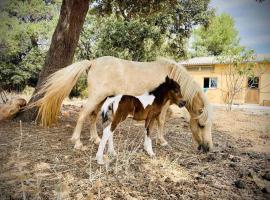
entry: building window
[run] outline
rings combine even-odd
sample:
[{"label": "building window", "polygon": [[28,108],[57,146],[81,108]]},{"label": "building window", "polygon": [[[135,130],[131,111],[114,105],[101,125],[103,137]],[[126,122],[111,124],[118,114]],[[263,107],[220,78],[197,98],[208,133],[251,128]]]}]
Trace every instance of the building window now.
[{"label": "building window", "polygon": [[208,78],[210,77],[205,77],[204,80],[204,86],[202,87],[207,88],[217,88],[217,78],[216,77],[212,77]]},{"label": "building window", "polygon": [[259,77],[249,77],[248,80],[248,88],[257,89],[259,88]]}]

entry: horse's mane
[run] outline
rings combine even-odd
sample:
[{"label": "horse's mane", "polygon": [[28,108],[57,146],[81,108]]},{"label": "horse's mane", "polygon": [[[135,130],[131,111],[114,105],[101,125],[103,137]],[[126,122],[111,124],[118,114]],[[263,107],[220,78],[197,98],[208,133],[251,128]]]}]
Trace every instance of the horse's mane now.
[{"label": "horse's mane", "polygon": [[204,106],[201,111],[200,115],[196,117],[201,125],[205,125],[209,120],[211,121],[212,114],[212,110],[209,102],[201,87],[199,85],[194,79],[181,64],[177,63],[174,61],[169,59],[163,58],[159,58],[158,61],[164,62],[170,65],[171,66],[171,70],[168,76],[174,80],[180,85],[181,91],[183,97],[187,102],[188,105],[191,110],[194,110],[193,100],[198,93],[200,97],[201,97],[204,104]]}]

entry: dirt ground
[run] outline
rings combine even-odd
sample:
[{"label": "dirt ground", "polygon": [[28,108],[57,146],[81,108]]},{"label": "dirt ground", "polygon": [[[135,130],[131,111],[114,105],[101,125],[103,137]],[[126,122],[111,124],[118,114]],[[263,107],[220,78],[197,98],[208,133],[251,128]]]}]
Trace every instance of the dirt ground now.
[{"label": "dirt ground", "polygon": [[[166,125],[166,138],[170,145],[164,148],[153,143],[156,158],[149,158],[142,148],[144,133],[143,123],[136,122],[129,119],[119,126],[114,136],[115,144],[118,153],[116,157],[107,157],[108,164],[104,166],[97,165],[94,159],[98,146],[89,141],[89,125],[86,121],[82,134],[82,141],[86,148],[82,151],[73,151],[73,146],[69,140],[72,134],[80,108],[76,106],[65,106],[63,115],[58,125],[51,128],[42,128],[32,123],[22,123],[21,127],[18,121],[5,122],[0,124],[0,199],[107,199],[126,199],[130,200],[143,199],[270,199],[270,113],[255,113],[244,111],[235,111],[228,113],[220,108],[214,110],[213,136],[214,146],[213,152],[206,154],[199,153],[192,148],[190,126],[182,116],[176,112],[173,118],[169,119]],[[103,125],[99,119],[97,132],[101,133]]]}]

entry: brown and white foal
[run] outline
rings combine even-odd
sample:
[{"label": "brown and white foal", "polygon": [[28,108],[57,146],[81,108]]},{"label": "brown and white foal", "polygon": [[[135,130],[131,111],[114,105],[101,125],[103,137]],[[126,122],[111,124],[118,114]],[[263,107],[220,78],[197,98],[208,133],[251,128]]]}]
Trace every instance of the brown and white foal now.
[{"label": "brown and white foal", "polygon": [[113,118],[111,123],[103,130],[103,135],[99,145],[98,150],[96,157],[98,164],[104,164],[103,158],[103,154],[107,140],[109,140],[108,153],[115,156],[115,151],[113,145],[113,134],[118,124],[123,121],[128,117],[130,117],[138,121],[145,120],[146,136],[145,134],[144,148],[151,157],[155,155],[152,149],[152,145],[151,134],[153,131],[154,122],[158,117],[161,112],[162,108],[168,101],[172,104],[176,104],[180,107],[185,106],[185,102],[182,98],[180,87],[178,83],[173,80],[166,77],[165,82],[160,85],[155,89],[151,92],[140,96],[119,95],[112,97],[108,97],[103,104],[102,109],[101,107],[103,119],[107,117],[108,108],[112,105],[113,114]]}]

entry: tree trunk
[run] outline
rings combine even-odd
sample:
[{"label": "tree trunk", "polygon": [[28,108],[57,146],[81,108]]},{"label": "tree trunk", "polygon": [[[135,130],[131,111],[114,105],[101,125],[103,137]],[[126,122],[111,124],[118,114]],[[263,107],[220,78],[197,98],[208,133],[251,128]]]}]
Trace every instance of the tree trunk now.
[{"label": "tree trunk", "polygon": [[[48,52],[46,56],[44,66],[41,72],[40,71],[38,82],[36,87],[34,93],[38,92],[39,88],[45,79],[51,74],[62,68],[67,66],[71,64],[73,59],[78,42],[80,33],[82,29],[89,6],[89,0],[63,0],[60,13],[59,19],[56,28],[52,37],[51,44]],[[24,121],[30,121],[35,119],[37,113],[37,109],[33,108],[25,111],[18,117]],[[33,95],[29,102],[30,103],[36,100]]]}]

